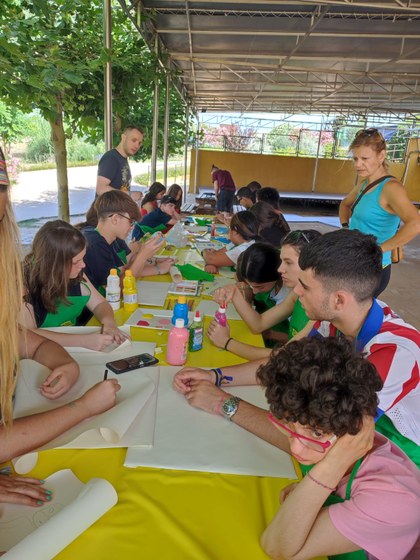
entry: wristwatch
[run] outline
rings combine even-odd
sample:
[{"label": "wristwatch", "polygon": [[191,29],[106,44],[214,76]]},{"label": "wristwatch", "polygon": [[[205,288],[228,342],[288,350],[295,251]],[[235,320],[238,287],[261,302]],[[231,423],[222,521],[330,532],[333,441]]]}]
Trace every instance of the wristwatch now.
[{"label": "wristwatch", "polygon": [[224,401],[221,407],[221,411],[223,415],[226,419],[232,420],[233,417],[236,413],[238,409],[239,403],[242,400],[238,397],[234,396],[230,396],[229,398]]}]

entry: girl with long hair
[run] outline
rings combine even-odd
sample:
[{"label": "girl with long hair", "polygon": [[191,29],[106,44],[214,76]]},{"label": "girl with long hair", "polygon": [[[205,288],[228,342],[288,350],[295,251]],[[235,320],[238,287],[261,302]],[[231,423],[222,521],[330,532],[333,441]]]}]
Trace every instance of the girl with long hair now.
[{"label": "girl with long hair", "polygon": [[206,263],[205,270],[211,273],[217,273],[219,267],[227,266],[227,267],[236,265],[239,255],[258,239],[258,222],[254,215],[249,211],[240,211],[233,216],[231,220],[228,232],[228,236],[231,242],[228,246],[218,250],[209,249],[203,250],[203,257]]},{"label": "girl with long hair", "polygon": [[141,215],[143,216],[158,208],[158,202],[164,196],[166,191],[166,187],[162,183],[158,182],[154,182],[150,187],[147,193],[144,197],[141,203]]},{"label": "girl with long hair", "polygon": [[271,205],[265,202],[258,202],[252,206],[250,210],[257,218],[259,225],[259,234],[262,239],[268,243],[272,244],[274,247],[279,248],[282,240],[286,234],[290,231],[290,227],[282,213],[275,211]]},{"label": "girl with long hair", "polygon": [[182,201],[183,195],[183,190],[180,185],[173,183],[169,188],[166,194],[171,197],[175,200],[176,200],[176,204],[175,208],[178,214],[179,213],[181,212]]},{"label": "girl with long hair", "polygon": [[[303,247],[321,235],[317,230],[297,230],[289,233],[283,240],[280,252],[281,261],[278,271],[281,276],[284,286],[291,290],[284,300],[260,314],[246,301],[246,285],[242,282],[226,286],[216,291],[213,297],[219,303],[226,302],[232,302],[236,309],[253,333],[262,333],[277,324],[290,318],[288,338],[293,338],[307,325],[308,319],[293,289],[298,282],[300,270],[299,265],[299,255]],[[231,337],[229,326],[223,327],[213,320],[207,332],[209,338],[217,346],[223,348],[249,360],[267,357],[271,354],[271,349],[258,347],[243,343]],[[258,267],[262,269],[267,265],[261,262],[248,264],[245,269],[241,271],[242,277],[247,279],[248,283],[251,287],[255,284],[250,279],[254,277],[254,268]]]},{"label": "girl with long hair", "polygon": [[[86,250],[86,241],[82,233],[70,224],[61,220],[54,220],[43,225],[35,236],[31,250],[24,260],[25,295],[20,320],[25,327],[39,332],[44,336],[65,346],[80,346],[95,350],[101,350],[113,342],[122,343],[127,336],[117,329],[112,308],[105,299],[95,288],[83,273]],[[46,330],[38,331],[39,328],[57,327],[76,324],[85,307],[91,311],[103,326],[101,333],[86,334],[65,334]]]}]

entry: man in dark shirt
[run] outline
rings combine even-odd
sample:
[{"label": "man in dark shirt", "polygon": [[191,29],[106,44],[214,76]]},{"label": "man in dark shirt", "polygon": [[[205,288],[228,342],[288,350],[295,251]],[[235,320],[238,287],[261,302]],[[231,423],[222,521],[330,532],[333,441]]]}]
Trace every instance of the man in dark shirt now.
[{"label": "man in dark shirt", "polygon": [[215,191],[215,193],[217,204],[217,210],[220,212],[226,212],[233,213],[233,205],[236,188],[235,184],[230,172],[226,170],[222,170],[213,164],[211,170],[212,180]]},{"label": "man in dark shirt", "polygon": [[133,199],[138,202],[142,195],[138,192],[130,193],[131,182],[132,176],[127,157],[135,155],[142,145],[143,139],[143,131],[138,127],[130,125],[123,131],[119,145],[115,148],[105,153],[99,161],[97,182],[96,187],[96,194],[98,196],[112,189],[117,189],[132,194]]},{"label": "man in dark shirt", "polygon": [[146,233],[139,227],[140,225],[147,226],[151,228],[155,228],[160,225],[169,226],[176,224],[179,219],[179,215],[176,211],[176,200],[172,197],[166,194],[161,200],[160,207],[154,210],[143,217],[140,224],[136,224],[133,231],[133,239],[139,240]]}]

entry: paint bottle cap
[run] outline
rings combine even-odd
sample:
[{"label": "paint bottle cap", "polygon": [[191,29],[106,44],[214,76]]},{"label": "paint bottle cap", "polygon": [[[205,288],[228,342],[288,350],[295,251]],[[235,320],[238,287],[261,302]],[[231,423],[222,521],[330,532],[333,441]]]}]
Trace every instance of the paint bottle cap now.
[{"label": "paint bottle cap", "polygon": [[184,326],[184,319],[180,318],[177,318],[175,323],[175,327],[178,328],[183,328]]},{"label": "paint bottle cap", "polygon": [[182,295],[178,297],[178,303],[183,304],[187,303],[186,302],[186,296]]}]

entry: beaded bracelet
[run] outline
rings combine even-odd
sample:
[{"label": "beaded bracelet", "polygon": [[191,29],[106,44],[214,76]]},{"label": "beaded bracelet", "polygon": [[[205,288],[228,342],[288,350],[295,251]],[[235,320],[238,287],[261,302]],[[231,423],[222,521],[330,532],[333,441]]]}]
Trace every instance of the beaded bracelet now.
[{"label": "beaded bracelet", "polygon": [[226,342],[224,346],[224,350],[228,350],[228,345],[233,339],[231,336]]},{"label": "beaded bracelet", "polygon": [[327,489],[331,492],[334,492],[336,489],[336,487],[333,488],[326,485],[316,479],[308,472],[306,475],[309,479],[319,486],[325,489]]},{"label": "beaded bracelet", "polygon": [[157,261],[155,264],[158,274],[159,275],[161,275],[161,270],[159,265]]}]

